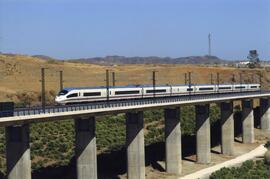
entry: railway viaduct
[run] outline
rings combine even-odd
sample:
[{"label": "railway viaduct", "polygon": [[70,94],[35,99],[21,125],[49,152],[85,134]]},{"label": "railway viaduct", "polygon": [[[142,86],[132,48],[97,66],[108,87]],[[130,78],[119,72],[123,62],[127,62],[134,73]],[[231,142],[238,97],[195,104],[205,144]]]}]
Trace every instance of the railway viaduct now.
[{"label": "railway viaduct", "polygon": [[7,176],[8,179],[31,179],[31,166],[29,136],[29,125],[34,122],[42,122],[65,119],[74,119],[75,123],[75,149],[77,172],[77,179],[93,179],[98,178],[97,173],[96,139],[95,132],[95,116],[120,113],[126,113],[126,139],[127,161],[127,175],[129,179],[141,179],[145,178],[145,165],[144,138],[143,125],[144,127],[143,111],[155,108],[160,108],[164,109],[165,119],[165,130],[166,172],[178,175],[181,174],[182,163],[181,146],[180,107],[183,105],[195,105],[196,117],[196,154],[198,163],[206,164],[211,161],[211,155],[209,109],[209,104],[214,103],[219,104],[221,111],[221,135],[222,153],[228,155],[232,155],[234,151],[233,140],[234,142],[233,101],[242,100],[242,129],[243,143],[254,143],[254,130],[253,99],[260,99],[260,110],[261,130],[270,130],[270,91],[262,91],[260,92],[250,92],[231,94],[214,94],[178,97],[173,97],[112,102],[66,106],[49,107],[44,110],[40,109],[30,109],[18,110],[14,109],[12,103],[0,103],[0,126],[6,128],[6,142]]}]

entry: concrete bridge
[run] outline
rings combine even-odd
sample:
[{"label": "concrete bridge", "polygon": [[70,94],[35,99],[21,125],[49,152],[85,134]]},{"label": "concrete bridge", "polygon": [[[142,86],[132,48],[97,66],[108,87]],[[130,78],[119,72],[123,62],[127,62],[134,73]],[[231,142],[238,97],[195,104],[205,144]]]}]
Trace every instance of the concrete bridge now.
[{"label": "concrete bridge", "polygon": [[195,105],[196,117],[196,139],[197,163],[207,164],[211,162],[211,155],[209,109],[209,104],[214,103],[218,103],[221,110],[221,135],[222,153],[228,155],[232,155],[234,151],[233,143],[234,139],[233,101],[242,100],[243,143],[254,143],[254,128],[253,99],[260,99],[260,108],[261,130],[270,130],[270,91],[263,91],[259,92],[248,92],[228,94],[216,94],[161,98],[107,102],[90,104],[85,104],[69,106],[57,106],[49,107],[44,110],[39,108],[23,109],[18,110],[13,107],[13,103],[0,103],[0,126],[6,128],[6,143],[7,175],[8,179],[31,179],[31,167],[29,137],[29,125],[34,122],[42,122],[73,118],[75,122],[75,149],[77,172],[77,179],[93,179],[98,178],[97,173],[96,139],[95,132],[95,117],[99,115],[126,113],[126,139],[127,161],[127,175],[129,179],[141,179],[145,178],[145,168],[144,135],[143,128],[144,124],[143,111],[155,108],[164,108],[165,126],[166,172],[178,175],[181,174],[182,166],[181,146],[180,107],[184,105]]}]

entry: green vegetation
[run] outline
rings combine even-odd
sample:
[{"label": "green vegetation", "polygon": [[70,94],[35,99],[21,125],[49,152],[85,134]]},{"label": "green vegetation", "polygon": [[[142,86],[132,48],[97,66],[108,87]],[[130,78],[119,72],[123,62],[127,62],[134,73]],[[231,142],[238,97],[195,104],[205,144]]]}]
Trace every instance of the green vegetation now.
[{"label": "green vegetation", "polygon": [[269,141],[264,145],[268,150],[264,156],[264,160],[252,161],[247,161],[242,164],[241,167],[223,168],[211,174],[210,179],[225,179],[234,178],[245,179],[249,178],[262,179],[269,179],[270,177],[270,141]]},{"label": "green vegetation", "polygon": [[126,138],[125,129],[125,115],[123,114],[118,114],[120,115],[111,116],[107,116],[101,117],[96,120],[96,126],[97,146],[97,150],[100,151],[105,151],[116,150],[120,148],[125,145],[125,136]]},{"label": "green vegetation", "polygon": [[266,164],[270,165],[270,150],[269,150],[265,153],[264,158],[264,160]]},{"label": "green vegetation", "polygon": [[[75,138],[74,124],[74,120],[63,120],[61,121],[39,123],[34,123],[30,125],[30,141],[32,164],[32,169],[37,169],[41,167],[52,166],[67,165],[74,155],[74,136]],[[98,153],[103,152],[109,152],[113,150],[118,150],[125,146],[126,131],[125,126],[125,114],[118,114],[120,115],[98,117],[96,121],[96,125],[97,147]],[[164,117],[163,110],[150,110],[144,112],[145,130],[145,144],[149,145],[157,142],[164,141]],[[186,106],[181,108],[181,126],[182,134],[190,135],[194,134],[195,128],[195,111],[193,106]],[[4,172],[5,170],[5,141],[4,128],[0,128],[0,170]],[[210,119],[213,124],[220,116],[219,108],[216,106],[212,106],[210,112]],[[49,93],[48,93],[48,95],[54,95]]]},{"label": "green vegetation", "polygon": [[270,141],[269,141],[264,145],[269,151],[270,149]]},{"label": "green vegetation", "polygon": [[269,150],[266,152],[264,156],[264,160],[266,164],[270,165],[270,141],[268,141],[264,146]]},{"label": "green vegetation", "polygon": [[164,114],[163,110],[151,110],[149,111],[145,111],[144,115],[145,125],[145,130],[146,128],[145,135],[145,144],[148,145],[153,144],[151,143],[159,142],[164,140],[164,120],[163,116]]},{"label": "green vegetation", "polygon": [[187,107],[182,107],[180,112],[181,120],[181,131],[184,136],[184,134],[189,135],[194,134],[195,130],[196,130],[195,117],[195,108],[192,106],[185,106]]},{"label": "green vegetation", "polygon": [[270,166],[263,162],[263,160],[260,160],[255,162],[253,161],[247,161],[243,163],[241,167],[223,168],[220,170],[213,173],[212,174],[210,177],[210,179],[229,179],[233,178],[244,179],[254,178],[255,179],[269,179],[270,177]]},{"label": "green vegetation", "polygon": [[56,165],[64,165],[68,164],[70,160],[74,153],[74,135],[75,137],[74,130],[74,123],[70,120],[66,120],[64,121],[60,121],[44,123],[35,123],[30,126],[30,138],[31,156],[33,161],[32,164],[33,169],[39,168],[49,162],[50,163]]}]

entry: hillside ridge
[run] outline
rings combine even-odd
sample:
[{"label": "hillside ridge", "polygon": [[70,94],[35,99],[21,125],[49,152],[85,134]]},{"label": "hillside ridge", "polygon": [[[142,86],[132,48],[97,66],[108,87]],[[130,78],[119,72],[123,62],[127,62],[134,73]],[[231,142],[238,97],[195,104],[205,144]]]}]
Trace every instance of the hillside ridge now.
[{"label": "hillside ridge", "polygon": [[195,56],[179,57],[175,58],[167,57],[149,56],[143,57],[139,56],[129,57],[117,55],[113,55],[102,57],[81,58],[67,59],[59,59],[55,58],[45,55],[31,55],[33,56],[28,55],[8,53],[0,53],[0,54],[5,55],[10,57],[19,56],[25,56],[32,57],[47,61],[50,60],[57,60],[62,61],[77,62],[95,64],[107,65],[122,64],[216,64],[229,63],[233,63],[233,61],[230,61],[222,59],[216,56],[211,56],[207,55],[201,56]]},{"label": "hillside ridge", "polygon": [[98,57],[90,58],[86,58],[72,59],[69,61],[77,61],[85,63],[102,64],[112,65],[113,64],[213,64],[228,63],[228,61],[219,58],[215,56],[198,56],[178,57],[179,58],[163,57],[152,56],[144,57],[138,57],[140,56],[130,57],[121,56],[113,55],[115,56]]}]

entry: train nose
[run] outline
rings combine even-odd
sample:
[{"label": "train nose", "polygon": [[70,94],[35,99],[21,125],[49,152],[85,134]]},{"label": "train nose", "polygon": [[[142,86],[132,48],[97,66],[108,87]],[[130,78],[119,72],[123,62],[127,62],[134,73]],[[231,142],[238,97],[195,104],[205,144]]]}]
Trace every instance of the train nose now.
[{"label": "train nose", "polygon": [[61,98],[60,100],[60,97],[57,96],[55,99],[55,102],[60,102]]}]

